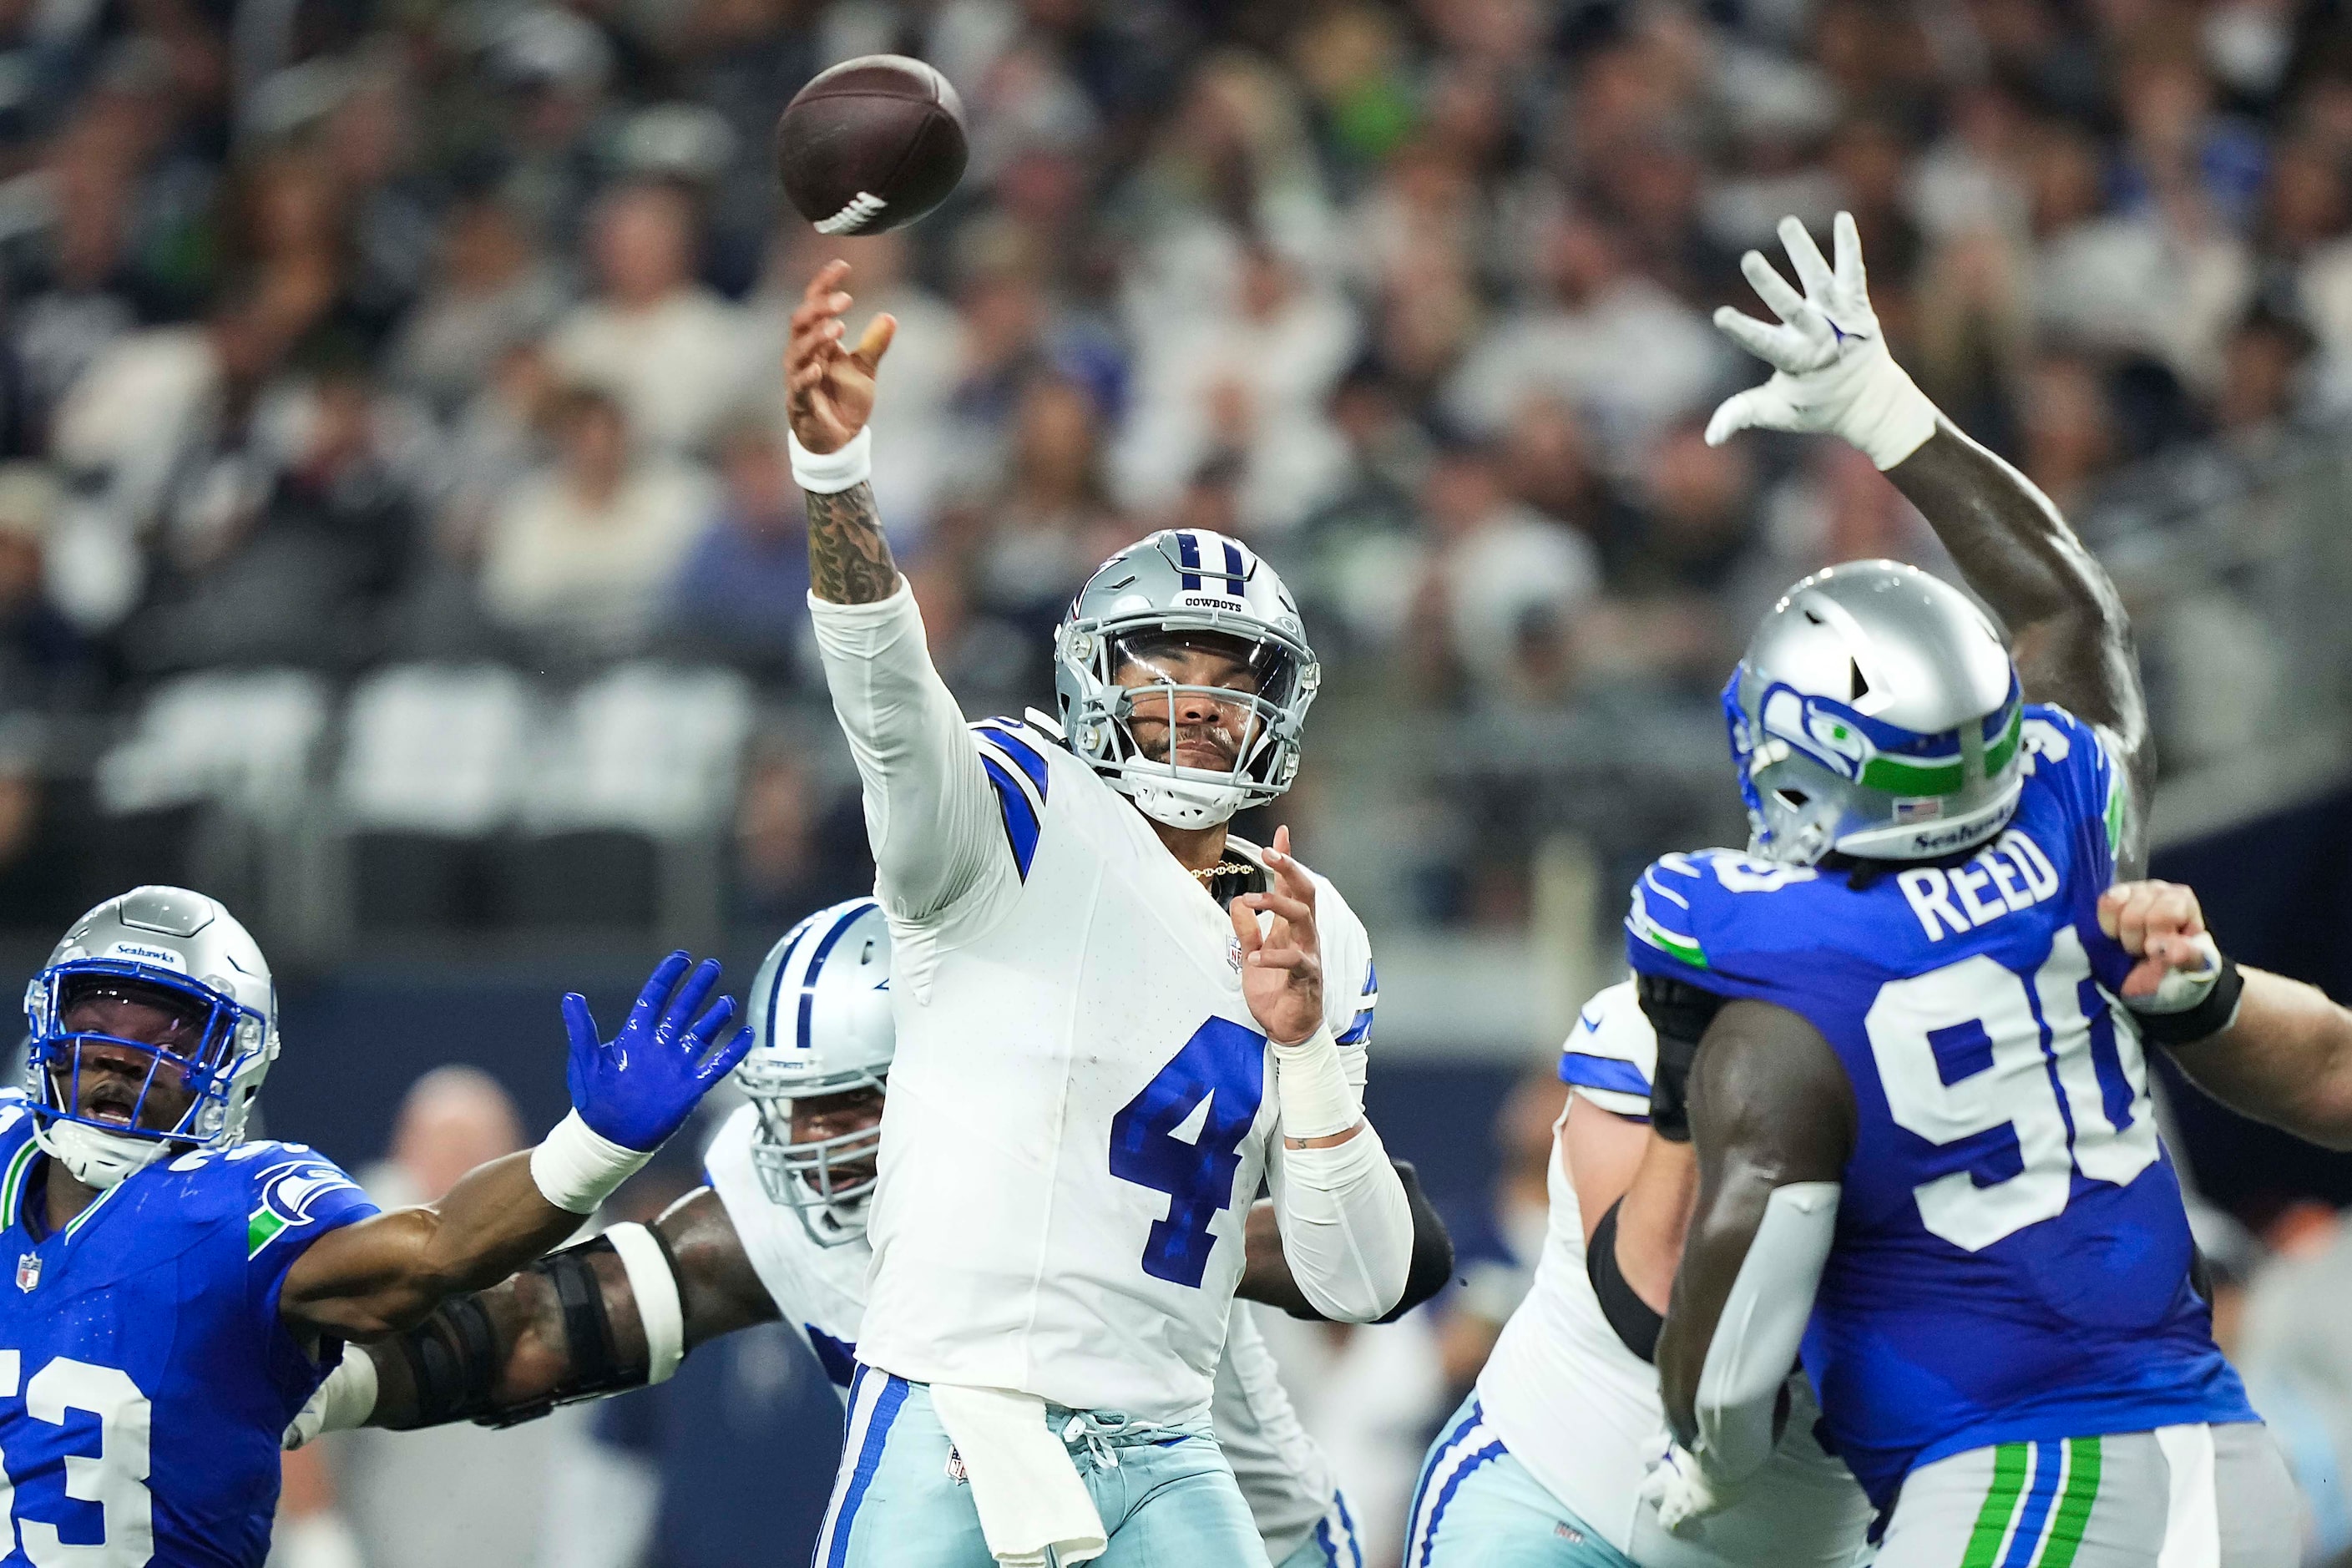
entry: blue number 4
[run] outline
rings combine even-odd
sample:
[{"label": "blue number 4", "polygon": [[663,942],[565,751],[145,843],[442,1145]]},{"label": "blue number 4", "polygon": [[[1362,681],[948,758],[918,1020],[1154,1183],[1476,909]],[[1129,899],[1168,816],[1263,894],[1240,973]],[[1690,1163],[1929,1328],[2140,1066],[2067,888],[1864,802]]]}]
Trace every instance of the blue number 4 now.
[{"label": "blue number 4", "polygon": [[[1140,1264],[1147,1274],[1184,1286],[1200,1288],[1214,1242],[1209,1228],[1215,1214],[1232,1205],[1241,1143],[1256,1119],[1264,1091],[1264,1036],[1223,1018],[1210,1018],[1112,1121],[1108,1166],[1112,1175],[1170,1195],[1168,1216],[1152,1224]],[[1208,1102],[1197,1136],[1189,1142],[1174,1134],[1201,1110],[1204,1099]]]}]

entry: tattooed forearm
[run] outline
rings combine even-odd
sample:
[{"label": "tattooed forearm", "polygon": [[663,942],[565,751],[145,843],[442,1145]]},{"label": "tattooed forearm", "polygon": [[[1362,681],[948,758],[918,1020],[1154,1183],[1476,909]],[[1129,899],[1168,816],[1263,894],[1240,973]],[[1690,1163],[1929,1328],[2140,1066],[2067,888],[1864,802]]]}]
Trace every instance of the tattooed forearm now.
[{"label": "tattooed forearm", "polygon": [[896,589],[899,575],[880,523],[870,483],[860,483],[846,490],[831,494],[806,492],[812,587],[818,597],[837,604],[870,604],[888,597]]}]

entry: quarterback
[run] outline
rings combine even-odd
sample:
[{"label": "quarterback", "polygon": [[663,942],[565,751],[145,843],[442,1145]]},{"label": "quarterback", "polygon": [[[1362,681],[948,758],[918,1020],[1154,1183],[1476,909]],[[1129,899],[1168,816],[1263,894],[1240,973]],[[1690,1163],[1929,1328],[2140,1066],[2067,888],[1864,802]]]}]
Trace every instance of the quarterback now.
[{"label": "quarterback", "polygon": [[601,1045],[583,1000],[565,997],[572,1112],[537,1149],[478,1167],[436,1205],[380,1214],[341,1170],[303,1145],[244,1140],[250,1108],[279,1048],[276,996],[260,949],[213,899],[177,888],[142,887],[105,901],[73,924],[27,989],[28,1089],[0,1096],[0,1227],[15,1261],[14,1291],[0,1292],[0,1500],[9,1564],[124,1568],[156,1563],[257,1568],[267,1555],[278,1487],[280,1434],[337,1363],[341,1342],[385,1336],[419,1321],[446,1296],[489,1284],[564,1237],[671,1133],[751,1045],[745,1029],[719,1044],[734,1009],[724,997],[699,1017],[719,970],[676,953],[655,972],[621,1035]]},{"label": "quarterback", "polygon": [[1870,308],[1855,226],[1839,215],[1833,266],[1793,218],[1780,226],[1801,293],[1752,251],[1742,266],[1779,325],[1718,311],[1718,325],[1777,372],[1717,411],[1710,440],[1748,426],[1836,433],[1861,448],[1926,515],[1985,605],[1913,569],[1874,561],[1833,567],[1798,583],[1765,617],[1724,692],[1733,756],[1752,821],[1750,848],[1665,856],[1636,884],[1626,944],[1658,1042],[1652,1116],[1685,1119],[1697,1157],[1698,1197],[1656,1352],[1674,1443],[1645,1483],[1664,1526],[1701,1536],[1755,1483],[1783,1436],[1788,1370],[1800,1360],[1820,1403],[1822,1436],[1886,1517],[1877,1561],[1886,1568],[2103,1568],[2129,1563],[2289,1564],[2295,1557],[2294,1494],[2280,1455],[2213,1342],[2175,1171],[2156,1132],[2142,1040],[2184,1044],[2213,1032],[2202,1012],[2135,1016],[2116,1003],[2136,962],[2099,919],[2102,894],[2143,866],[2152,756],[2128,625],[2112,584],[2034,486],[1946,422],[1890,357]]},{"label": "quarterback", "polygon": [[[750,1100],[724,1123],[704,1156],[707,1184],[649,1226],[625,1225],[553,1255],[488,1291],[447,1301],[411,1338],[496,1359],[452,1385],[467,1396],[426,1405],[408,1371],[415,1353],[394,1343],[350,1352],[286,1437],[292,1447],[320,1432],[365,1424],[404,1429],[463,1418],[506,1426],[566,1403],[663,1381],[695,1345],[749,1324],[783,1320],[796,1330],[846,1400],[854,1378],[871,1252],[865,1238],[878,1132],[894,1050],[889,932],[877,903],[862,898],[803,921],[772,948],[747,998],[755,1043],[736,1074]],[[1352,1520],[1322,1454],[1298,1424],[1252,1319],[1236,1306],[1216,1374],[1212,1421],[1271,1559],[1282,1568],[1361,1568]],[[1404,1166],[1423,1244],[1400,1311],[1435,1293],[1450,1272],[1451,1247]],[[1252,1247],[1241,1292],[1288,1307],[1294,1295],[1281,1253]]]},{"label": "quarterback", "polygon": [[1296,1285],[1326,1317],[1368,1322],[1390,1311],[1404,1291],[1413,1236],[1409,1200],[1360,1101],[1377,986],[1365,932],[1337,891],[1290,857],[1286,829],[1263,850],[1227,835],[1232,814],[1288,789],[1320,671],[1276,573],[1238,542],[1199,530],[1158,532],[1110,559],[1080,589],[1055,637],[1058,717],[967,724],[929,658],[911,592],[892,562],[868,486],[876,372],[896,324],[880,315],[854,347],[844,342],[844,264],[817,272],[793,318],[786,387],[795,475],[809,498],[812,615],[837,715],[856,759],[893,949],[897,1053],[869,1227],[874,1257],[830,1538],[834,1563],[951,1565],[1046,1561],[1263,1563],[1263,1550],[1207,1417],[1213,1382],[1244,1260],[1244,1220],[1264,1181]]}]

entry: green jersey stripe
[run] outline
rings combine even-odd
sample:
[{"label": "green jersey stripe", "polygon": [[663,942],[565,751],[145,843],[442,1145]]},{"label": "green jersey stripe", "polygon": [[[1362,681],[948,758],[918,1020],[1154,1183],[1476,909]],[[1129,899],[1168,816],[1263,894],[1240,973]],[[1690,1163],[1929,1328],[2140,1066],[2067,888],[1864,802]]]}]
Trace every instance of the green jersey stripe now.
[{"label": "green jersey stripe", "polygon": [[1993,1568],[2019,1502],[2027,1468],[2028,1445],[2022,1442],[2003,1443],[1995,1447],[1993,1480],[1969,1541],[1960,1568]]},{"label": "green jersey stripe", "polygon": [[39,1151],[37,1142],[29,1138],[11,1159],[4,1177],[0,1177],[0,1227],[12,1226],[16,1222],[28,1167]]},{"label": "green jersey stripe", "polygon": [[2098,1436],[2067,1440],[2068,1466],[2064,1489],[2040,1560],[2040,1568],[2070,1568],[2078,1549],[2099,1488],[2103,1460],[2102,1440]]}]

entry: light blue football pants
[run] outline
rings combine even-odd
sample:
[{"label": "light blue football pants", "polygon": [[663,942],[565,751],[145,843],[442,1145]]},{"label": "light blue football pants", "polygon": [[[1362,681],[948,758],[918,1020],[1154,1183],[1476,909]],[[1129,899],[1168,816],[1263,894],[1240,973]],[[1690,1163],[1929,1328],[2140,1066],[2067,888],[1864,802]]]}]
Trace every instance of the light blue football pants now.
[{"label": "light blue football pants", "polygon": [[[967,1483],[949,1474],[950,1440],[933,1411],[929,1387],[860,1364],[852,1384],[843,1458],[814,1557],[814,1568],[994,1568]],[[1072,1458],[1099,1512],[1109,1542],[1100,1568],[1268,1568],[1265,1552],[1229,1467],[1203,1415],[1192,1425],[1124,1430],[1117,1413],[1078,1413],[1048,1404],[1045,1420],[1059,1430],[1082,1415],[1092,1431],[1070,1441]]]},{"label": "light blue football pants", "polygon": [[1410,1511],[1403,1568],[1635,1568],[1634,1564],[1538,1482],[1486,1423],[1475,1394],[1446,1422],[1426,1458]]},{"label": "light blue football pants", "polygon": [[1344,1494],[1335,1490],[1325,1517],[1318,1522],[1312,1535],[1285,1558],[1276,1568],[1365,1568],[1365,1559]]}]

